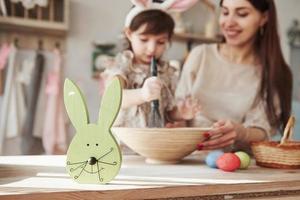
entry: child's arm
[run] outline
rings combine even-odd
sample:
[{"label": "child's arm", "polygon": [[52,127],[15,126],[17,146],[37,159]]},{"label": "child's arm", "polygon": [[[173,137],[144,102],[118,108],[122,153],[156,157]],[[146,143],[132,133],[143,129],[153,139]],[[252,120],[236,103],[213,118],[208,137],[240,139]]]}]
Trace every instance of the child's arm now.
[{"label": "child's arm", "polygon": [[121,106],[122,109],[125,109],[132,106],[139,105],[145,103],[144,98],[143,100],[142,89],[140,88],[138,89],[123,89],[122,105]]},{"label": "child's arm", "polygon": [[[153,100],[159,99],[162,87],[162,84],[160,80],[156,77],[151,77],[146,79],[144,83],[142,88],[134,89],[123,89],[123,95],[121,108],[124,109],[128,108],[128,107],[140,105],[146,102],[149,102]],[[126,88],[126,85],[125,87],[122,88]]]}]

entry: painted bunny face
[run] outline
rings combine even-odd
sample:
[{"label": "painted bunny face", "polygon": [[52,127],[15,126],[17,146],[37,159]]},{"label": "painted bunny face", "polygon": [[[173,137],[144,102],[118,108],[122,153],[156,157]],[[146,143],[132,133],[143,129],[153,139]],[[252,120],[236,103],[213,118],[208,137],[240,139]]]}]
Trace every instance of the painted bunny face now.
[{"label": "painted bunny face", "polygon": [[67,112],[72,123],[76,130],[76,134],[72,140],[67,153],[67,171],[74,180],[80,183],[96,183],[101,184],[106,183],[113,179],[119,172],[121,164],[121,153],[118,145],[110,130],[111,127],[118,113],[120,108],[122,92],[120,82],[118,78],[115,78],[107,88],[103,95],[99,113],[99,119],[97,124],[93,124],[89,123],[88,115],[85,101],[78,87],[70,80],[66,79],[64,87],[64,99]]}]

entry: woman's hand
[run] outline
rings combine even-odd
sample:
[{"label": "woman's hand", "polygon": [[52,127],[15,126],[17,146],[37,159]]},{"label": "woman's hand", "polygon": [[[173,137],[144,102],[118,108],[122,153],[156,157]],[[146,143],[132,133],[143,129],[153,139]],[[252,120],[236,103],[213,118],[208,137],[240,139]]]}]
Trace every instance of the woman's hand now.
[{"label": "woman's hand", "polygon": [[149,102],[153,100],[159,99],[160,95],[161,95],[162,83],[159,79],[160,78],[154,77],[149,77],[151,78],[147,78],[144,83],[142,89],[141,87],[142,97],[145,102]]},{"label": "woman's hand", "polygon": [[196,100],[194,99],[190,96],[189,95],[186,99],[182,100],[179,101],[177,105],[178,111],[179,112],[182,119],[187,120],[193,119],[196,115],[197,113],[201,111],[201,108],[199,100]]},{"label": "woman's hand", "polygon": [[235,124],[229,120],[221,120],[213,124],[213,129],[203,135],[208,139],[202,143],[198,144],[198,150],[211,150],[223,148],[232,145],[237,140],[238,136],[237,129]]}]

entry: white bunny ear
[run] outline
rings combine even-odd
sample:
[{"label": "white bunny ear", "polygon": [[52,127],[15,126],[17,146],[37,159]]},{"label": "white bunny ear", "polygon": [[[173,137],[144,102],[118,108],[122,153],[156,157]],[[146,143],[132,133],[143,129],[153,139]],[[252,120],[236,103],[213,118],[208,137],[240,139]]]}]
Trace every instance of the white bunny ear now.
[{"label": "white bunny ear", "polygon": [[153,5],[152,0],[131,0],[131,2],[136,6],[130,10],[125,19],[125,27],[129,27],[131,22],[136,15],[144,10],[146,10],[153,7]]},{"label": "white bunny ear", "polygon": [[197,0],[167,0],[162,4],[166,3],[166,6],[169,6],[164,8],[171,11],[173,11],[182,12],[187,10],[193,6],[199,1]]},{"label": "white bunny ear", "polygon": [[165,10],[169,9],[172,5],[173,4],[178,0],[165,0],[164,2],[160,4],[160,7],[164,10]]},{"label": "white bunny ear", "polygon": [[152,5],[152,0],[131,0],[131,1],[134,5],[139,7],[146,8],[150,7],[151,3]]}]

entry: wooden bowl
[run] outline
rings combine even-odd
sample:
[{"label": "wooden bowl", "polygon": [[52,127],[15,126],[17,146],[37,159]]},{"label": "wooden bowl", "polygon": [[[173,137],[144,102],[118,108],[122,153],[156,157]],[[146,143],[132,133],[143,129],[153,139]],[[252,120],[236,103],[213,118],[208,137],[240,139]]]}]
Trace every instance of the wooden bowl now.
[{"label": "wooden bowl", "polygon": [[135,152],[145,157],[147,163],[165,164],[176,163],[197,149],[197,144],[201,142],[205,139],[203,133],[210,130],[210,128],[135,128],[115,127],[111,130],[116,136],[118,138],[130,148]]}]

